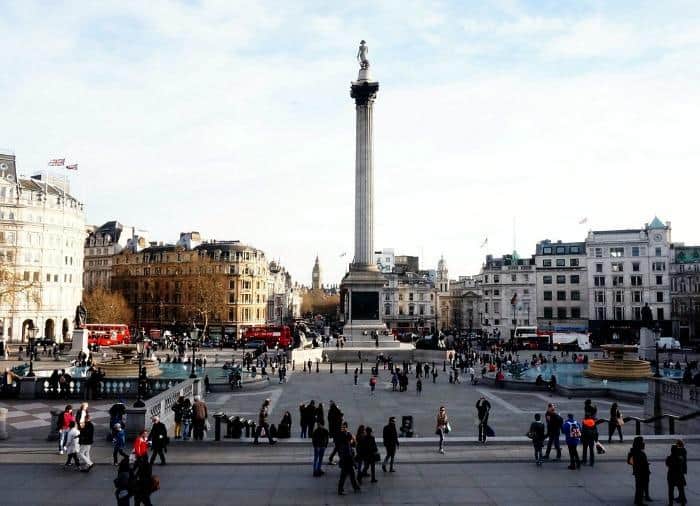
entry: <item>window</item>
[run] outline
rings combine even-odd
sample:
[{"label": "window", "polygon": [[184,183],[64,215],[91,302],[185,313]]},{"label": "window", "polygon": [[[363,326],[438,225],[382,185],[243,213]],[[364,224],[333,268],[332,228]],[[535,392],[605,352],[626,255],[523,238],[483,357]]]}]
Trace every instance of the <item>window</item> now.
[{"label": "window", "polygon": [[407,300],[412,301],[414,300],[414,293],[410,292],[409,295],[409,299]]},{"label": "window", "polygon": [[612,276],[613,286],[620,286],[624,285],[624,276]]},{"label": "window", "polygon": [[594,251],[596,259],[597,258],[602,258],[602,248],[597,247]]},{"label": "window", "polygon": [[553,311],[552,307],[544,307],[543,310],[543,314],[544,318],[553,318]]},{"label": "window", "polygon": [[557,246],[555,250],[556,254],[564,254],[565,252],[565,247],[563,246]]},{"label": "window", "polygon": [[611,268],[612,272],[623,272],[624,270],[623,266],[625,265],[621,262],[614,262],[611,264]]},{"label": "window", "polygon": [[638,262],[633,262],[632,265],[632,271],[635,272],[639,272],[640,270],[640,263]]},{"label": "window", "polygon": [[564,307],[558,307],[557,310],[557,318],[560,319],[566,319],[567,317],[567,309]]},{"label": "window", "polygon": [[570,292],[570,299],[573,300],[577,301],[581,300],[580,297],[580,291],[576,290]]},{"label": "window", "polygon": [[604,307],[597,307],[596,310],[596,319],[599,320],[606,320],[606,308]]},{"label": "window", "polygon": [[512,282],[516,282],[517,280],[517,276],[516,274],[512,274],[511,276],[511,280]]},{"label": "window", "polygon": [[623,304],[624,302],[624,291],[620,290],[616,290],[614,293],[614,299],[616,304]]},{"label": "window", "polygon": [[655,256],[659,257],[662,256],[662,248],[660,247],[656,247],[655,250]]},{"label": "window", "polygon": [[543,294],[543,299],[546,301],[551,301],[552,299],[552,291],[544,291]]},{"label": "window", "polygon": [[611,247],[610,250],[610,256],[614,258],[619,258],[623,256],[624,256],[624,248],[622,247]]},{"label": "window", "polygon": [[663,301],[664,303],[664,292],[660,291],[657,291],[656,294],[656,302],[662,303]]},{"label": "window", "polygon": [[557,284],[565,284],[566,282],[566,276],[564,275],[558,275],[557,274],[556,279]]},{"label": "window", "polygon": [[542,262],[542,266],[545,267],[550,267],[552,266],[552,262],[551,259],[544,259]]},{"label": "window", "polygon": [[594,294],[594,299],[596,303],[605,303],[605,291],[595,291]]},{"label": "window", "polygon": [[579,265],[579,259],[575,258],[571,258],[573,259],[570,259],[570,266],[573,267],[578,267]]},{"label": "window", "polygon": [[494,283],[499,283],[500,281],[500,276],[498,275],[494,275]]},{"label": "window", "polygon": [[594,276],[594,286],[605,286],[605,276]]},{"label": "window", "polygon": [[581,318],[581,309],[578,307],[572,307],[571,310],[571,318]]},{"label": "window", "polygon": [[655,276],[656,280],[656,285],[662,285],[663,283],[663,276],[661,275],[657,275]]},{"label": "window", "polygon": [[547,275],[543,276],[543,284],[552,284],[552,276],[550,275]]},{"label": "window", "polygon": [[552,248],[550,247],[544,247],[543,250],[543,254],[552,254]]},{"label": "window", "polygon": [[618,306],[614,308],[614,319],[620,321],[620,320],[624,320],[624,308],[619,306]]},{"label": "window", "polygon": [[409,316],[413,316],[415,313],[415,306],[412,304],[410,304],[409,307]]},{"label": "window", "polygon": [[557,291],[557,300],[560,301],[565,301],[566,299],[566,292],[564,291]]},{"label": "window", "polygon": [[666,270],[666,266],[665,262],[653,262],[652,265],[652,269],[653,271],[662,272]]},{"label": "window", "polygon": [[424,304],[420,304],[419,307],[419,315],[424,315],[425,313],[425,306]]},{"label": "window", "polygon": [[571,275],[570,278],[570,283],[573,284],[579,284],[580,280],[580,276],[578,275]]},{"label": "window", "polygon": [[632,292],[632,301],[635,303],[641,303],[642,301],[642,292],[637,290],[633,291]]},{"label": "window", "polygon": [[493,306],[494,313],[500,313],[500,301],[494,301]]},{"label": "window", "polygon": [[484,293],[485,296],[489,296],[490,294],[490,290],[485,290]]},{"label": "window", "polygon": [[578,246],[571,246],[570,249],[570,253],[573,254],[580,254],[581,252],[581,248]]},{"label": "window", "polygon": [[630,278],[632,287],[633,286],[642,286],[642,276],[640,275],[632,275]]},{"label": "window", "polygon": [[657,320],[660,321],[664,320],[664,309],[662,308],[657,308]]},{"label": "window", "polygon": [[631,249],[631,253],[633,257],[639,257],[640,255],[640,248],[637,246],[633,246]]},{"label": "window", "polygon": [[559,267],[565,267],[565,259],[561,258],[560,259],[556,259],[556,266]]},{"label": "window", "polygon": [[385,304],[384,308],[384,312],[385,316],[389,316],[391,313],[391,305],[389,304]]},{"label": "window", "polygon": [[636,320],[641,320],[641,308],[642,307],[636,306],[632,308],[633,314],[633,319]]},{"label": "window", "polygon": [[500,290],[494,290],[493,295],[496,296],[500,296]]},{"label": "window", "polygon": [[597,263],[596,266],[596,272],[598,273],[602,273],[603,271],[603,264],[601,263]]}]

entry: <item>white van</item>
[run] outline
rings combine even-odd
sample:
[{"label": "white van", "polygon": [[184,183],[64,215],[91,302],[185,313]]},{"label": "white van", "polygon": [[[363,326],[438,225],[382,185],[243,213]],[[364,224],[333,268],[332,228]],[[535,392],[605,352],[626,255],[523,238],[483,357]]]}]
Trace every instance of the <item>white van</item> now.
[{"label": "white van", "polygon": [[557,349],[575,348],[579,351],[586,351],[591,349],[591,346],[589,334],[585,333],[559,333],[555,332],[552,336],[552,342],[556,350]]},{"label": "white van", "polygon": [[675,349],[681,350],[681,346],[680,342],[672,337],[660,337],[657,341],[658,348],[661,350],[666,349],[670,350]]}]

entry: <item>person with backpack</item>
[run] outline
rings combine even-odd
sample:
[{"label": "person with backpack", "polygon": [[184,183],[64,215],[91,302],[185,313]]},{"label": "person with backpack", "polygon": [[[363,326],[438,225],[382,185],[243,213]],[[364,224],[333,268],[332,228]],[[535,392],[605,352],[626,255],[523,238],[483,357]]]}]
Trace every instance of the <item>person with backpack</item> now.
[{"label": "person with backpack", "polygon": [[632,470],[635,481],[635,488],[634,505],[645,505],[644,500],[651,501],[649,494],[649,485],[650,467],[646,453],[644,452],[645,444],[643,436],[636,436],[633,441],[631,449],[627,457],[627,463],[632,466]]},{"label": "person with backpack", "polygon": [[116,467],[118,464],[118,455],[120,455],[124,458],[128,458],[128,455],[123,451],[126,446],[126,433],[123,429],[120,423],[116,423],[113,427],[112,435],[113,457],[113,463]]},{"label": "person with backpack", "polygon": [[595,420],[589,410],[589,414],[585,416],[582,422],[581,434],[582,436],[581,440],[583,447],[582,464],[586,465],[589,460],[588,457],[588,453],[590,453],[590,466],[593,467],[595,460],[595,444],[598,439],[598,432]]},{"label": "person with backpack", "polygon": [[534,420],[531,424],[527,436],[532,440],[536,464],[537,466],[541,466],[543,460],[542,453],[545,437],[545,428],[544,424],[541,420],[541,415],[538,413],[534,415]]},{"label": "person with backpack", "polygon": [[549,459],[550,453],[553,445],[555,447],[557,455],[555,459],[560,460],[561,458],[560,435],[563,423],[563,419],[556,411],[556,407],[554,404],[550,403],[547,408],[545,416],[545,420],[547,431],[547,448],[543,460]]},{"label": "person with backpack", "polygon": [[67,405],[62,413],[59,415],[58,420],[59,438],[58,442],[59,448],[59,454],[63,455],[66,450],[68,433],[70,429],[70,423],[75,421],[75,418],[73,414],[73,410],[71,405]]},{"label": "person with backpack", "polygon": [[573,414],[569,413],[567,416],[567,420],[562,424],[562,432],[565,436],[570,459],[570,464],[567,469],[573,470],[580,469],[581,462],[579,456],[577,448],[581,439],[581,429],[579,423],[574,418]]}]

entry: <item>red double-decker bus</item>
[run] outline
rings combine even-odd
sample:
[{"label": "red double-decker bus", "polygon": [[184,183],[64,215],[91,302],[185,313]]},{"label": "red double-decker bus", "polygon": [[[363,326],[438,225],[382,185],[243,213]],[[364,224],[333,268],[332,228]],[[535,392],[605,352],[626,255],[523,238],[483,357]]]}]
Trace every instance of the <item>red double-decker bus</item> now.
[{"label": "red double-decker bus", "polygon": [[292,345],[293,341],[291,332],[288,326],[261,326],[259,327],[252,327],[246,330],[244,334],[244,339],[246,342],[258,340],[265,341],[266,345],[271,348],[277,345],[281,348],[286,348]]},{"label": "red double-decker bus", "polygon": [[123,324],[86,324],[84,328],[88,330],[88,345],[109,346],[120,344],[130,344],[131,338],[128,326]]}]

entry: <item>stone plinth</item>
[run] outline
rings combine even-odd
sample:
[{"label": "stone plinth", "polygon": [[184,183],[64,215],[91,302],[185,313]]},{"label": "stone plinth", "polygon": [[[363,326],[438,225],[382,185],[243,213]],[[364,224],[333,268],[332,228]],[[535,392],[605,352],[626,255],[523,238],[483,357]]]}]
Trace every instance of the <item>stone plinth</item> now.
[{"label": "stone plinth", "polygon": [[344,293],[344,306],[346,317],[346,322],[343,329],[343,334],[349,342],[370,341],[373,347],[375,343],[372,337],[372,332],[378,332],[380,344],[386,342],[394,343],[393,335],[382,335],[386,330],[386,326],[381,319],[381,296],[385,282],[385,278],[379,271],[359,269],[355,270],[351,269],[342,281],[341,289]]},{"label": "stone plinth", "polygon": [[87,354],[89,353],[88,344],[88,333],[87,329],[74,329],[72,336],[72,342],[71,353],[76,355],[81,351]]}]

